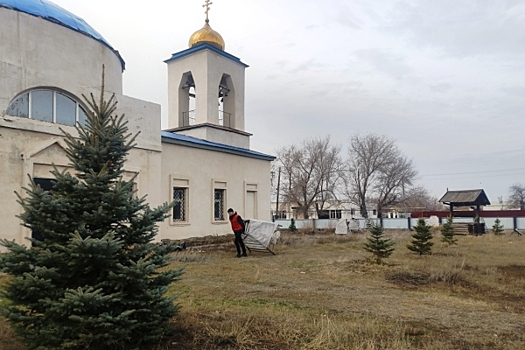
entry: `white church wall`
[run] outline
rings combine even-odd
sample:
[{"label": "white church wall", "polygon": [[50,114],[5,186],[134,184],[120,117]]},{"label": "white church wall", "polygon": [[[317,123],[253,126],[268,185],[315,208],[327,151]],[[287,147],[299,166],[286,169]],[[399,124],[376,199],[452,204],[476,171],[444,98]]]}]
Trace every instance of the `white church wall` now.
[{"label": "white church wall", "polygon": [[227,131],[225,130],[214,128],[207,128],[208,137],[207,140],[214,142],[221,143],[241,148],[250,149],[250,140],[249,136]]},{"label": "white church wall", "polygon": [[[171,144],[163,143],[162,162],[162,197],[164,202],[171,202],[173,195],[173,186],[187,188],[186,207],[186,216],[184,221],[175,221],[171,218],[167,220],[161,225],[162,239],[182,239],[195,236],[220,235],[232,233],[226,212],[228,207],[232,207],[242,216],[247,219],[270,220],[270,204],[269,200],[270,186],[269,174],[270,170],[270,162],[231,154]],[[224,221],[214,221],[214,207],[213,198],[214,188],[226,190],[226,200],[224,204]]]},{"label": "white church wall", "polygon": [[250,139],[248,135],[238,133],[220,128],[205,125],[197,128],[189,128],[185,130],[176,131],[177,133],[198,138],[217,143],[220,143],[232,146],[241,148],[250,149]]},{"label": "white church wall", "polygon": [[133,135],[140,132],[139,136],[137,138],[137,147],[150,150],[161,151],[161,139],[160,135],[161,125],[161,106],[158,104],[141,100],[127,96],[121,95],[116,96],[118,102],[117,109],[117,114],[120,115],[124,114],[127,121],[129,130]]},{"label": "white church wall", "polygon": [[119,59],[114,52],[101,43],[87,36],[65,27],[37,17],[9,9],[0,8],[0,77],[0,112],[5,110],[12,99],[25,90],[37,87],[55,87],[63,89],[80,98],[82,94],[87,94],[100,88],[102,65],[105,65],[106,85],[107,90],[122,95],[122,67]]},{"label": "white church wall", "polygon": [[[60,132],[48,133],[31,131],[5,126],[6,120],[0,117],[0,164],[2,165],[0,183],[0,208],[0,221],[2,225],[0,232],[0,237],[20,243],[29,244],[25,238],[31,236],[30,230],[21,226],[20,221],[16,216],[22,212],[22,208],[17,202],[15,191],[22,195],[26,194],[22,188],[29,186],[29,179],[27,175],[37,178],[50,179],[54,178],[50,172],[55,164],[61,170],[72,170],[64,151],[66,145]],[[137,189],[139,197],[146,195],[149,203],[153,206],[161,205],[160,190],[160,175],[161,157],[160,152],[156,151],[134,148],[130,153],[126,162],[124,180],[128,180],[136,174]],[[75,134],[76,129],[66,126],[61,126],[65,131]],[[30,121],[39,124],[48,124],[59,127],[53,124],[37,121]],[[26,122],[26,119],[16,118]]]}]

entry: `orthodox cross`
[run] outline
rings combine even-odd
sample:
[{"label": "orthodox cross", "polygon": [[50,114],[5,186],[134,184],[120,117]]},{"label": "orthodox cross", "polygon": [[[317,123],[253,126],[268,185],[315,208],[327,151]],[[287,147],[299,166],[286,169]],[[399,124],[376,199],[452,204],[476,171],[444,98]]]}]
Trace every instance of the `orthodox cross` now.
[{"label": "orthodox cross", "polygon": [[209,18],[208,16],[210,9],[210,5],[214,4],[210,1],[212,0],[205,0],[205,5],[201,6],[206,9],[205,12],[206,16],[206,20],[204,21],[209,22]]}]

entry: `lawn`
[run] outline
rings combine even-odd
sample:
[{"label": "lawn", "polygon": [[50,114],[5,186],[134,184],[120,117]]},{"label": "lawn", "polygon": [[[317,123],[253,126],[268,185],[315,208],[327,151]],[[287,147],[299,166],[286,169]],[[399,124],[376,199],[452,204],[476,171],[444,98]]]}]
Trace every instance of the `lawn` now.
[{"label": "lawn", "polygon": [[[385,266],[370,264],[366,258],[370,255],[362,249],[364,235],[335,236],[329,233],[284,233],[276,249],[278,255],[255,253],[246,258],[235,259],[233,243],[189,249],[174,256],[174,267],[186,267],[183,279],[172,287],[172,293],[182,293],[177,300],[181,307],[180,315],[173,320],[175,331],[158,349],[446,349],[525,349],[525,238],[514,236],[460,236],[456,247],[444,247],[436,236],[432,255],[420,257],[408,251],[406,247],[410,237],[408,232],[391,233],[396,242],[396,250]],[[0,348],[4,350],[20,350],[25,349],[15,342],[7,325],[0,321]]]}]

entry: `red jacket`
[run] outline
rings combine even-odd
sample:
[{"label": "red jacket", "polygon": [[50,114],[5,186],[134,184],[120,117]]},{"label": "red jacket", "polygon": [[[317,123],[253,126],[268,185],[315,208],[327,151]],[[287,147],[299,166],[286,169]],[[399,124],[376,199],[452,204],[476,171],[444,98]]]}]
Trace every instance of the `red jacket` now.
[{"label": "red jacket", "polygon": [[233,213],[235,214],[229,218],[231,225],[233,231],[237,233],[246,231],[245,230],[245,225],[243,220],[240,215],[236,214],[238,213]]}]

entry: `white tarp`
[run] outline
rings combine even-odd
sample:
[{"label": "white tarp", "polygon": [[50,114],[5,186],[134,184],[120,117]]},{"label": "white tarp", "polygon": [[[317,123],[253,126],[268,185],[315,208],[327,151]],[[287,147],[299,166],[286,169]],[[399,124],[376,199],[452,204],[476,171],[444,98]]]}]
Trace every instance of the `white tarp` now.
[{"label": "white tarp", "polygon": [[276,244],[278,239],[280,238],[281,232],[279,231],[275,231],[271,239],[271,244]]},{"label": "white tarp", "polygon": [[360,221],[354,220],[350,220],[348,224],[348,229],[352,232],[358,232],[360,231],[359,222]]},{"label": "white tarp", "polygon": [[253,240],[260,244],[265,248],[268,248],[273,239],[276,242],[280,235],[280,231],[276,231],[278,224],[272,222],[260,221],[251,219],[249,222],[247,231],[246,233],[248,237],[245,238],[245,243],[249,244]]},{"label": "white tarp", "polygon": [[427,221],[427,225],[434,227],[439,227],[439,218],[436,216],[430,216],[430,217]]},{"label": "white tarp", "polygon": [[335,230],[335,234],[348,234],[348,223],[346,219],[341,219],[337,222]]}]

